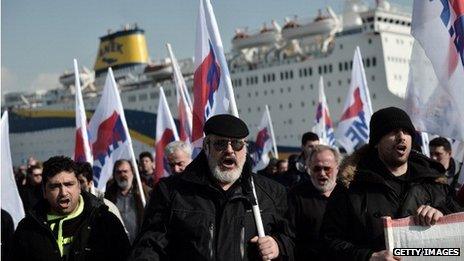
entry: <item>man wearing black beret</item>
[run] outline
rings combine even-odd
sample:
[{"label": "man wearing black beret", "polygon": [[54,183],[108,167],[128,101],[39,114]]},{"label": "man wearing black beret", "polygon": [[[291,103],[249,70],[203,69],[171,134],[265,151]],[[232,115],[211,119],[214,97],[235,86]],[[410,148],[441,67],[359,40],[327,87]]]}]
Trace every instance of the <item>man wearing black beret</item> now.
[{"label": "man wearing black beret", "polygon": [[417,224],[427,226],[433,225],[444,215],[460,211],[461,207],[453,200],[453,190],[446,184],[445,170],[442,165],[417,152],[411,150],[412,146],[412,138],[415,134],[415,129],[409,117],[402,109],[391,107],[379,110],[372,115],[370,123],[370,139],[369,144],[355,152],[344,160],[340,167],[339,174],[343,186],[336,186],[332,200],[328,203],[322,226],[322,232],[328,255],[332,255],[331,260],[400,260],[386,249],[381,216],[389,216],[396,219],[414,215]]},{"label": "man wearing black beret", "polygon": [[[287,209],[286,191],[280,184],[259,175],[254,175],[251,171],[251,163],[247,154],[246,138],[249,132],[245,123],[237,117],[225,114],[213,116],[206,121],[203,129],[206,136],[203,141],[203,148],[199,155],[188,165],[184,172],[161,181],[154,190],[147,208],[141,232],[134,245],[130,260],[270,260],[278,258],[282,260],[293,260],[293,235],[289,228],[287,220],[283,217]],[[251,178],[254,182],[266,236],[259,239],[252,210],[253,196],[251,186]]]}]

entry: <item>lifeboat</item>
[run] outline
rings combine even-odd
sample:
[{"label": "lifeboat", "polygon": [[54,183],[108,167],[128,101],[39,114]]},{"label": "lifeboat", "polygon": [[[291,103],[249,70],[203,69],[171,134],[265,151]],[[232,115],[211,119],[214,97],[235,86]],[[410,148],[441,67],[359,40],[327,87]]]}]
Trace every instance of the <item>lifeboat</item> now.
[{"label": "lifeboat", "polygon": [[310,22],[306,23],[302,22],[300,23],[296,18],[292,20],[287,20],[282,30],[282,37],[287,40],[291,40],[296,39],[317,35],[328,34],[338,27],[340,21],[335,17],[331,15],[327,16],[322,16],[320,9],[318,16]]},{"label": "lifeboat", "polygon": [[258,32],[254,33],[249,33],[245,30],[239,29],[236,30],[235,35],[232,40],[233,49],[238,50],[263,46],[275,44],[278,40],[280,36],[280,32],[274,27],[267,27],[265,24]]},{"label": "lifeboat", "polygon": [[145,67],[144,72],[144,74],[156,80],[163,80],[170,79],[173,73],[171,64],[166,62],[158,64],[149,64]]}]

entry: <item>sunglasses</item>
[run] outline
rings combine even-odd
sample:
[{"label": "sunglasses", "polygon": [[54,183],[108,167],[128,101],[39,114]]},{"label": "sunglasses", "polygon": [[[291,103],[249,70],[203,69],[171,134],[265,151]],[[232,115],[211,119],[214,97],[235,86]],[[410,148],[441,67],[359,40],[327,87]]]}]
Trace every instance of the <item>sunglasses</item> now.
[{"label": "sunglasses", "polygon": [[217,140],[211,143],[216,151],[223,151],[227,149],[230,141],[231,146],[234,151],[238,151],[242,150],[246,143],[245,141],[241,140],[222,139],[221,140]]},{"label": "sunglasses", "polygon": [[326,166],[315,166],[311,168],[311,171],[314,172],[321,172],[323,169],[325,173],[331,173],[333,169],[332,167]]}]

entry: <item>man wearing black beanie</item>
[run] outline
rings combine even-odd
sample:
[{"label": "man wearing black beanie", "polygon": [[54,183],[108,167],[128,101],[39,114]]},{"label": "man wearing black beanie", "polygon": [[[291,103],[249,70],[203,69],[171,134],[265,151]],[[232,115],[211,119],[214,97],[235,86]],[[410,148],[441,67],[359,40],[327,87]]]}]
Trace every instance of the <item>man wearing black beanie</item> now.
[{"label": "man wearing black beanie", "polygon": [[433,225],[444,215],[463,210],[453,199],[453,192],[447,184],[444,174],[445,170],[441,165],[423,155],[411,150],[415,129],[409,117],[402,109],[391,107],[379,110],[372,115],[370,123],[370,143],[346,158],[340,167],[339,177],[342,184],[334,192],[333,200],[328,204],[322,227],[323,237],[328,248],[328,252],[334,260],[399,260],[386,249],[381,217],[388,216],[395,218],[414,216],[417,224],[428,226]]}]

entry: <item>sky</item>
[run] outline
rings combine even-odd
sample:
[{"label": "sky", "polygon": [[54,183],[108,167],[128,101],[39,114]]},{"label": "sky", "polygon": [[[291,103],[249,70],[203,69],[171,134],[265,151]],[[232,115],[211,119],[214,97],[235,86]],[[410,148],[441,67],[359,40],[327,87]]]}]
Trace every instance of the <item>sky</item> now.
[{"label": "sky", "polygon": [[[123,25],[137,23],[140,28],[144,29],[150,57],[155,61],[165,58],[167,54],[165,43],[170,42],[178,59],[194,56],[195,29],[199,0],[81,0],[77,1],[49,0],[1,0],[1,93],[20,91],[28,92],[59,87],[58,77],[66,70],[72,71],[72,59],[77,58],[80,65],[93,69],[100,38],[110,29],[114,31],[121,29]],[[307,18],[314,17],[318,10],[330,6],[339,14],[343,9],[344,0],[211,0],[226,53],[230,49],[235,28],[247,27],[251,30],[259,28],[265,21],[269,25],[273,19],[283,26],[284,17],[294,17]],[[395,0],[390,2],[411,8],[413,0]],[[372,6],[376,0],[363,0]]]}]

